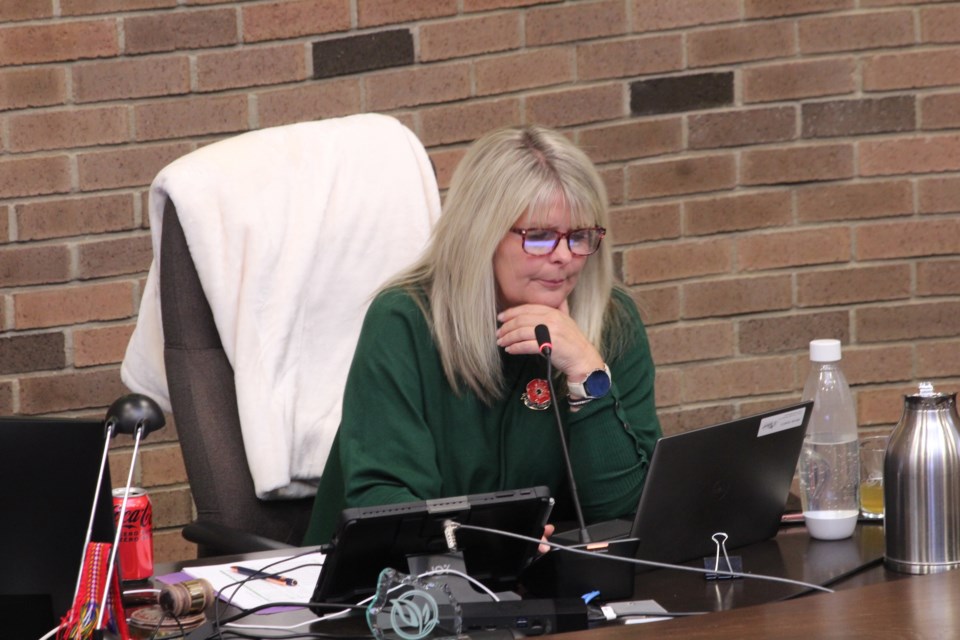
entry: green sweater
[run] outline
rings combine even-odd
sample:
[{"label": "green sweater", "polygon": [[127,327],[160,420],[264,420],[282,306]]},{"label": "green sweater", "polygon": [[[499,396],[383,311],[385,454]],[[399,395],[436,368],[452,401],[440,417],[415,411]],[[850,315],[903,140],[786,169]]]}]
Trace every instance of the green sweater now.
[{"label": "green sweater", "polygon": [[[409,293],[395,289],[380,294],[368,309],[346,384],[341,424],[321,480],[305,545],[326,543],[335,531],[343,507],[368,506],[545,485],[558,500],[553,520],[573,519],[554,410],[531,410],[520,400],[528,382],[546,375],[546,364],[539,355],[511,356],[501,351],[507,392],[493,406],[487,406],[469,389],[456,394],[447,381],[425,317]],[[562,397],[560,407],[585,520],[592,522],[628,515],[636,508],[652,449],[661,432],[654,405],[654,369],[645,332],[634,303],[618,290],[613,298],[627,313],[635,335],[622,353],[606,357],[613,379],[612,392],[572,413]]]}]

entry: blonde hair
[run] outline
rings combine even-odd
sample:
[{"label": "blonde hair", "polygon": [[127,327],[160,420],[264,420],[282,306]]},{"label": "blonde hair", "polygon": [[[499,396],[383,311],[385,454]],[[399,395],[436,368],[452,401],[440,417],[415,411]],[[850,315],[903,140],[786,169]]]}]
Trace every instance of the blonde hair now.
[{"label": "blonde hair", "polygon": [[[471,146],[456,169],[445,200],[443,212],[422,258],[412,268],[387,285],[404,287],[412,293],[429,321],[448,382],[458,394],[464,384],[488,404],[501,396],[504,387],[500,356],[496,341],[497,292],[492,259],[499,244],[525,211],[533,223],[544,218],[559,197],[571,213],[571,227],[608,226],[607,197],[603,183],[589,158],[562,134],[545,128],[530,126],[497,130],[482,137]],[[587,259],[577,284],[568,299],[570,314],[588,339],[603,353],[603,333],[613,285],[612,255],[609,242],[602,242],[598,251]]]}]

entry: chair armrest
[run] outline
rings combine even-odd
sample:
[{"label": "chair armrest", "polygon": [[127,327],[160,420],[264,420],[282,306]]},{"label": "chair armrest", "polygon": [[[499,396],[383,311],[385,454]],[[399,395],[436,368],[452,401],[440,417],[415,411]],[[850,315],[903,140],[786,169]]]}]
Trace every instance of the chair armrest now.
[{"label": "chair armrest", "polygon": [[187,540],[198,544],[198,555],[205,557],[215,555],[229,555],[271,550],[294,548],[293,546],[276,540],[217,523],[206,521],[196,521],[185,526],[182,531],[183,537]]}]

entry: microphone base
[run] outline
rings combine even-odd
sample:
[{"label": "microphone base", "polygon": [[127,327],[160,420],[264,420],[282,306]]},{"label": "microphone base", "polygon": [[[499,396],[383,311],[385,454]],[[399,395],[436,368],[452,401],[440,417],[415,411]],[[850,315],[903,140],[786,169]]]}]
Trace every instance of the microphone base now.
[{"label": "microphone base", "polygon": [[528,594],[541,598],[551,598],[580,597],[588,593],[599,591],[598,599],[602,601],[629,599],[633,595],[636,564],[609,559],[609,555],[633,559],[639,543],[635,538],[576,546],[600,557],[593,558],[579,553],[571,553],[557,548],[535,559],[523,572],[520,582]]}]

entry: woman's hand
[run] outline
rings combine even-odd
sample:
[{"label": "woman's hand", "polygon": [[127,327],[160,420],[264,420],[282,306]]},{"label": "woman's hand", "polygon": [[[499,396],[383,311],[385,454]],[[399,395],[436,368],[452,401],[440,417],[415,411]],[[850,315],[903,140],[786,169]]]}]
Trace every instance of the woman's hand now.
[{"label": "woman's hand", "polygon": [[[542,537],[542,541],[546,542],[549,536],[553,534],[555,530],[555,526],[552,524],[547,524],[544,529],[544,533]],[[540,544],[538,548],[539,553],[543,554],[549,551],[552,548],[546,544]]]},{"label": "woman's hand", "polygon": [[604,362],[596,348],[590,343],[570,316],[567,304],[565,301],[559,309],[544,305],[526,304],[506,309],[498,315],[498,320],[502,323],[497,332],[497,344],[511,354],[535,354],[539,352],[539,346],[536,339],[535,326],[542,324],[546,325],[550,332],[552,347],[551,361],[554,367],[573,381],[579,382],[585,379],[592,371],[603,368]]}]

